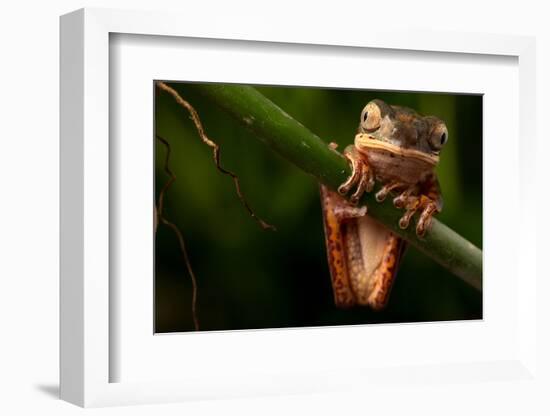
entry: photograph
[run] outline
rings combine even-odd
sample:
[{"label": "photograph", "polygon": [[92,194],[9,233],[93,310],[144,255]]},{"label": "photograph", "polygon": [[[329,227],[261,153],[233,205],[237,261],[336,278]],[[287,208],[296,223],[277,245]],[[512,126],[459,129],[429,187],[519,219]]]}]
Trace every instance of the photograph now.
[{"label": "photograph", "polygon": [[217,331],[476,320],[483,320],[482,293],[483,204],[483,96],[479,94],[323,88],[314,86],[249,85],[155,80],[154,87],[154,131],[153,136],[155,176],[154,215],[154,333]]}]

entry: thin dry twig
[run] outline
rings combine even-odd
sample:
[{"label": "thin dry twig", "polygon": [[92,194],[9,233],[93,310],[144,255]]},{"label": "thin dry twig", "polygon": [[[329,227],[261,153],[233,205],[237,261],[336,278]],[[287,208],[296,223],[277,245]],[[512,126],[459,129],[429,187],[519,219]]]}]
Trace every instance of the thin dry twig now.
[{"label": "thin dry twig", "polygon": [[180,94],[174,89],[161,81],[157,81],[156,84],[160,89],[170,94],[180,106],[184,107],[188,111],[202,141],[212,149],[214,161],[218,170],[224,174],[228,175],[233,179],[238,197],[249,213],[251,217],[257,221],[263,229],[270,229],[275,231],[276,227],[264,221],[256,215],[244,197],[242,193],[238,176],[234,173],[222,167],[220,160],[220,150],[219,145],[210,139],[206,134],[197,112],[191,104],[182,98]]},{"label": "thin dry twig", "polygon": [[156,214],[159,221],[173,230],[176,235],[184,261],[192,282],[192,314],[195,330],[199,331],[199,322],[197,312],[197,280],[192,268],[183,237],[182,233],[176,225],[165,218],[163,213],[164,209],[164,197],[166,192],[175,180],[176,177],[169,167],[171,148],[168,141],[158,135],[155,136],[160,142],[164,144],[167,150],[164,165],[164,170],[170,178],[168,180],[163,186],[159,193],[157,213]]}]

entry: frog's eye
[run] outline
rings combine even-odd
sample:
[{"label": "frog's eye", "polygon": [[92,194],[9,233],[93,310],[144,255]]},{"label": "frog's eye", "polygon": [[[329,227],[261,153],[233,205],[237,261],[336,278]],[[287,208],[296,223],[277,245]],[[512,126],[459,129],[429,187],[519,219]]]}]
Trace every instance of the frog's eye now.
[{"label": "frog's eye", "polygon": [[378,105],[373,102],[369,102],[364,108],[361,114],[361,126],[362,130],[370,132],[375,130],[380,127],[381,115],[381,111]]},{"label": "frog's eye", "polygon": [[431,147],[435,150],[439,150],[445,145],[448,140],[448,130],[444,124],[438,124],[434,129],[431,134],[429,142]]},{"label": "frog's eye", "polygon": [[442,147],[447,141],[448,139],[448,134],[445,130],[440,136],[440,143]]}]

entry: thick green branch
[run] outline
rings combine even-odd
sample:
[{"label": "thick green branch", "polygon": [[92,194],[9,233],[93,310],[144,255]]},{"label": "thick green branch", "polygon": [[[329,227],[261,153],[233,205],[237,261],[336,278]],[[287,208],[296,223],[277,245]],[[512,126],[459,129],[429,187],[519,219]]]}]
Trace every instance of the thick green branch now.
[{"label": "thick green branch", "polygon": [[[331,149],[317,136],[252,87],[236,85],[202,84],[170,84],[185,96],[185,89],[193,89],[208,98],[246,126],[269,147],[304,171],[314,176],[317,180],[333,189],[346,180],[350,173],[349,166],[343,157]],[[420,239],[416,236],[414,222],[406,231],[398,228],[398,220],[402,214],[401,210],[394,208],[391,202],[379,203],[375,201],[373,192],[364,196],[361,202],[367,204],[370,215],[398,234],[456,275],[477,289],[481,290],[482,282],[482,254],[481,250],[445,225],[434,219],[424,238]]]}]

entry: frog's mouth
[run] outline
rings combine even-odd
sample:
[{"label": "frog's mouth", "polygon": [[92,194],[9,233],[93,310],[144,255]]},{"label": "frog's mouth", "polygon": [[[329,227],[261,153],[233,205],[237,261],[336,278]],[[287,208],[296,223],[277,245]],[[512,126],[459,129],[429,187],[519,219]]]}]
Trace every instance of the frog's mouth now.
[{"label": "frog's mouth", "polygon": [[356,134],[355,140],[355,144],[362,148],[385,151],[398,156],[408,159],[416,159],[434,166],[439,162],[439,156],[425,153],[415,149],[408,149],[397,146],[387,142],[381,141],[364,133]]}]

